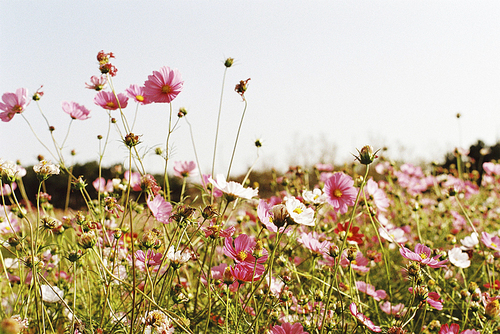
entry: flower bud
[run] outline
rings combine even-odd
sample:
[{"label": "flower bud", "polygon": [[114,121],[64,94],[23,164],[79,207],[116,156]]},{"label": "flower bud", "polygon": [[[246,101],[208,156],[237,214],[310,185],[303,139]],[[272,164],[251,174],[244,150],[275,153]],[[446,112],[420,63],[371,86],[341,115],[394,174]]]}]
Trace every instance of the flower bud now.
[{"label": "flower bud", "polygon": [[78,261],[84,254],[82,250],[76,250],[78,251],[73,250],[69,252],[67,258],[69,261],[74,262]]},{"label": "flower bud", "polygon": [[286,224],[289,217],[289,214],[287,209],[285,205],[281,204],[276,205],[271,208],[272,213],[272,223],[278,227],[279,228],[285,225]]},{"label": "flower bud", "polygon": [[372,163],[377,156],[376,154],[378,150],[375,152],[373,151],[373,147],[369,145],[365,145],[361,150],[358,150],[359,156],[355,157],[361,164],[368,165]]},{"label": "flower bud", "polygon": [[500,314],[500,303],[498,299],[491,300],[493,301],[488,302],[485,308],[485,314],[488,318],[492,319],[497,318]]},{"label": "flower bud", "polygon": [[357,247],[352,246],[348,248],[347,253],[347,259],[351,262],[355,260],[358,252],[356,248]]},{"label": "flower bud", "polygon": [[205,219],[211,219],[217,216],[218,214],[215,205],[208,205],[203,209],[202,213],[202,217]]},{"label": "flower bud", "polygon": [[227,68],[231,67],[233,65],[234,61],[234,59],[232,58],[227,58],[224,63],[224,66]]},{"label": "flower bud", "polygon": [[130,133],[125,136],[124,143],[129,147],[133,147],[139,144],[140,143],[138,134],[137,136],[132,133]]},{"label": "flower bud", "polygon": [[256,244],[254,247],[253,253],[252,255],[257,259],[261,258],[263,255],[263,249],[264,251],[262,240],[258,240],[257,239]]},{"label": "flower bud", "polygon": [[82,247],[85,249],[92,248],[97,242],[97,237],[94,232],[95,231],[91,231],[87,232],[84,232],[80,237],[79,243],[81,247]]}]

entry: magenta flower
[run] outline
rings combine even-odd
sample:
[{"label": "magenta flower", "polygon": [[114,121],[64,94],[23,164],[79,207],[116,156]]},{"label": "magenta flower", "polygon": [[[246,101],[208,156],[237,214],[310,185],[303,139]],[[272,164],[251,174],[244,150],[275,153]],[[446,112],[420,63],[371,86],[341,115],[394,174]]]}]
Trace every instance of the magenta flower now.
[{"label": "magenta flower", "polygon": [[371,330],[371,331],[376,332],[381,332],[381,328],[379,326],[375,326],[371,320],[362,313],[357,312],[357,307],[355,303],[353,303],[355,302],[351,303],[349,307],[351,314],[357,318],[357,320],[363,324]]},{"label": "magenta flower", "polygon": [[105,86],[107,82],[106,76],[104,75],[99,76],[92,76],[90,80],[91,82],[91,84],[85,83],[87,89],[93,89],[91,90],[101,91]]},{"label": "magenta flower", "polygon": [[484,244],[487,247],[492,249],[496,251],[500,251],[500,239],[498,236],[494,236],[486,232],[482,232],[481,236],[481,240]]},{"label": "magenta flower", "polygon": [[140,250],[136,251],[135,256],[136,260],[144,266],[159,266],[162,262],[162,257],[163,257],[162,253],[155,253],[155,252],[151,250],[147,250],[147,252],[141,251],[143,250]]},{"label": "magenta flower", "polygon": [[370,296],[371,296],[377,301],[379,301],[386,298],[387,297],[387,293],[383,290],[375,290],[374,286],[363,281],[356,281],[355,283],[356,287],[359,291],[363,292]]},{"label": "magenta flower", "polygon": [[172,69],[164,65],[159,71],[153,71],[153,75],[148,76],[148,80],[144,84],[144,93],[145,98],[152,102],[161,103],[170,103],[182,90],[184,81],[182,81],[180,73],[177,69]]},{"label": "magenta flower", "polygon": [[439,334],[459,334],[459,325],[457,324],[453,324],[449,325],[447,324],[443,324],[440,329]]},{"label": "magenta flower", "polygon": [[145,98],[144,94],[144,86],[138,86],[137,84],[133,84],[128,88],[127,88],[125,92],[130,98],[135,100],[138,103],[142,105],[150,104],[152,102]]},{"label": "magenta flower", "polygon": [[[135,191],[141,191],[142,189],[141,183],[142,184],[141,180],[141,176],[139,172],[132,172],[130,177],[130,175],[129,171],[126,171],[124,174],[124,179],[128,182],[126,183],[130,182],[130,183],[130,187]],[[130,179],[130,181],[129,182],[129,177]]]},{"label": "magenta flower", "polygon": [[180,178],[183,178],[196,175],[196,163],[193,161],[176,161],[175,160],[173,170],[174,168],[174,175]]},{"label": "magenta flower", "polygon": [[156,220],[164,224],[169,223],[169,218],[171,214],[172,210],[172,205],[168,202],[160,195],[156,195],[152,201],[150,196],[147,201],[148,207],[151,211]]},{"label": "magenta flower", "polygon": [[246,282],[253,282],[256,280],[258,280],[265,270],[264,266],[258,264],[254,269],[254,265],[250,265],[249,263],[237,263],[234,267],[230,267],[230,272],[234,279],[238,281],[240,284]]},{"label": "magenta flower", "polygon": [[436,268],[445,267],[448,260],[438,261],[439,255],[434,256],[436,257],[431,257],[431,252],[430,248],[424,245],[418,243],[415,247],[415,252],[410,251],[408,248],[404,247],[400,248],[400,252],[402,256],[413,261],[419,262],[424,265],[427,265],[432,268]]},{"label": "magenta flower", "polygon": [[283,323],[280,325],[276,325],[272,328],[270,333],[273,334],[308,334],[308,332],[304,331],[303,326],[299,323],[292,324],[288,323]]},{"label": "magenta flower", "polygon": [[77,103],[73,102],[63,101],[61,104],[64,112],[70,115],[72,119],[84,120],[89,118],[90,116],[89,117],[90,110],[89,110],[85,107]]},{"label": "magenta flower", "polygon": [[22,113],[30,102],[30,98],[28,97],[28,93],[27,89],[23,88],[18,88],[15,93],[8,92],[2,95],[2,99],[3,103],[0,101],[0,110],[3,110],[5,112],[0,113],[0,119],[4,122],[9,122],[13,118],[16,113]]},{"label": "magenta flower", "polygon": [[[444,300],[440,299],[440,295],[436,292],[428,292],[427,294],[426,301],[430,306],[438,310],[442,310],[443,308],[443,301]],[[413,294],[416,291],[411,287],[407,289],[409,290],[409,292]]]},{"label": "magenta flower", "polygon": [[113,92],[99,91],[96,95],[94,99],[94,103],[99,106],[107,110],[113,110],[122,109],[126,107],[128,103],[128,97],[121,93],[117,94],[118,100],[115,96]]},{"label": "magenta flower", "polygon": [[342,215],[348,211],[348,206],[354,205],[355,199],[358,191],[354,187],[354,182],[351,177],[343,173],[335,173],[325,181],[324,193],[326,194],[328,203],[330,203],[336,212],[340,212]]}]

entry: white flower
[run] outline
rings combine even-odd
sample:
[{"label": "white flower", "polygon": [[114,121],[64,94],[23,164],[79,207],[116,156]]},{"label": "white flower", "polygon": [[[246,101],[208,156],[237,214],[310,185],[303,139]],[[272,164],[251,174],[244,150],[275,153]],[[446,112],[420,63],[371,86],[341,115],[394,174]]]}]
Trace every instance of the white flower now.
[{"label": "white flower", "polygon": [[15,181],[18,171],[15,163],[11,161],[6,161],[0,160],[0,175],[4,181],[4,182],[9,184]]},{"label": "white flower", "polygon": [[474,232],[469,236],[465,237],[464,239],[460,240],[461,244],[462,244],[461,249],[466,250],[472,249],[476,247],[475,246],[479,244],[478,234]]},{"label": "white flower", "polygon": [[183,254],[180,250],[176,251],[175,252],[175,247],[171,246],[168,251],[166,255],[166,257],[170,260],[172,265],[177,268],[184,263],[190,260],[191,258],[191,253],[188,251],[183,252]]},{"label": "white flower", "polygon": [[4,260],[5,266],[9,269],[18,269],[19,267],[19,259],[17,258],[5,258]]},{"label": "white flower", "polygon": [[47,160],[41,160],[37,165],[33,166],[33,170],[37,173],[39,177],[41,176],[47,178],[52,175],[56,175],[60,173],[60,170],[58,166],[46,161]]},{"label": "white flower", "polygon": [[237,197],[245,199],[250,199],[254,197],[258,196],[258,189],[249,188],[245,188],[239,183],[232,181],[227,182],[222,174],[218,174],[216,180],[209,178],[210,183],[215,187],[230,197]]},{"label": "white flower", "polygon": [[41,289],[42,300],[48,303],[54,303],[60,301],[64,296],[64,291],[57,287],[58,286],[41,285],[40,289]]},{"label": "white flower", "polygon": [[312,191],[308,191],[304,190],[302,196],[306,202],[308,202],[316,205],[323,204],[327,202],[327,198],[325,194],[323,193],[321,189],[317,188],[316,188]]},{"label": "white flower", "polygon": [[306,206],[294,197],[284,197],[286,208],[289,214],[291,219],[297,224],[302,225],[313,226],[315,225],[314,218],[314,210],[310,208],[306,208]]},{"label": "white flower", "polygon": [[460,268],[465,268],[469,267],[471,263],[469,259],[468,254],[463,252],[460,248],[456,247],[448,251],[448,254],[450,262],[454,265]]}]

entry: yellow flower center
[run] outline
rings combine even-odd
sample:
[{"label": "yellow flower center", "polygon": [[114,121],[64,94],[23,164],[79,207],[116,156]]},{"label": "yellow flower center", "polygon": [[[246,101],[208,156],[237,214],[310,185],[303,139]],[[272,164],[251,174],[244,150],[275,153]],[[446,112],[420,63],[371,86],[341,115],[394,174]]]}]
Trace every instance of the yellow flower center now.
[{"label": "yellow flower center", "polygon": [[162,87],[162,93],[169,94],[172,90],[170,86],[169,85],[165,85],[163,86]]},{"label": "yellow flower center", "polygon": [[293,212],[299,214],[300,214],[304,211],[299,207],[298,207],[294,209]]},{"label": "yellow flower center", "polygon": [[16,105],[12,108],[12,112],[13,111],[17,113],[21,112],[22,111],[22,107],[20,105]]},{"label": "yellow flower center", "polygon": [[239,261],[243,261],[247,258],[248,254],[244,251],[240,251],[237,255],[236,257]]},{"label": "yellow flower center", "polygon": [[339,189],[335,189],[333,192],[333,196],[338,198],[342,197],[342,191]]},{"label": "yellow flower center", "polygon": [[427,257],[427,255],[423,253],[421,253],[419,254],[422,259],[426,259]]},{"label": "yellow flower center", "polygon": [[491,245],[492,247],[497,248],[498,246],[494,243],[492,241]]},{"label": "yellow flower center", "polygon": [[115,103],[113,102],[107,102],[106,105],[107,106],[111,108],[115,108]]},{"label": "yellow flower center", "polygon": [[136,95],[136,97],[137,101],[142,102],[144,101],[144,97],[140,95]]}]

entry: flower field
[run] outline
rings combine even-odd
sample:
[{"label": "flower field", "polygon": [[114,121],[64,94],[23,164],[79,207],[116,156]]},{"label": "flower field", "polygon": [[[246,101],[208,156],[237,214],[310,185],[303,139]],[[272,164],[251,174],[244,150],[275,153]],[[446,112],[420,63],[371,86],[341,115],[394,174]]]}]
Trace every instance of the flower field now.
[{"label": "flower field", "polygon": [[[29,200],[23,181],[28,170],[17,163],[0,159],[0,241],[0,333],[270,333],[274,334],[373,333],[498,333],[500,316],[499,238],[500,164],[484,161],[481,173],[467,169],[466,155],[457,150],[457,165],[448,169],[391,162],[369,145],[357,150],[352,164],[339,167],[318,162],[315,166],[294,166],[281,175],[273,171],[270,183],[254,177],[252,167],[239,183],[229,178],[233,161],[226,171],[200,171],[196,149],[192,161],[170,161],[170,134],[190,116],[184,108],[174,113],[172,105],[184,86],[180,71],[165,66],[148,77],[142,86],[132,85],[123,93],[113,90],[113,81],[118,72],[112,61],[115,55],[101,51],[97,57],[100,76],[92,76],[86,88],[96,91],[94,103],[108,113],[110,126],[128,152],[127,163],[110,178],[87,179],[85,175],[74,175],[63,154],[64,142],[41,143],[54,158],[53,162],[43,159],[31,168],[38,179],[35,200]],[[149,173],[137,150],[142,144],[140,134],[134,134],[122,109],[133,103],[145,108],[151,103],[164,103],[170,115],[164,149],[155,150],[165,163],[162,181]],[[43,93],[40,89],[30,96],[24,87],[2,95],[0,118],[4,123],[23,116],[32,130],[26,110],[36,103],[43,115]],[[83,198],[85,205],[79,208],[53,208],[48,180],[63,177],[68,184],[67,197]],[[85,121],[91,111],[76,102],[63,101],[61,107],[74,121]],[[234,86],[244,105],[238,134],[247,109],[248,78]],[[234,59],[225,60],[224,76]],[[182,187],[171,187],[172,179],[178,180]],[[217,154],[217,135],[214,145],[214,162]],[[255,141],[257,152],[263,142]],[[269,189],[265,196],[259,187]],[[232,153],[237,150],[238,135]]]}]

